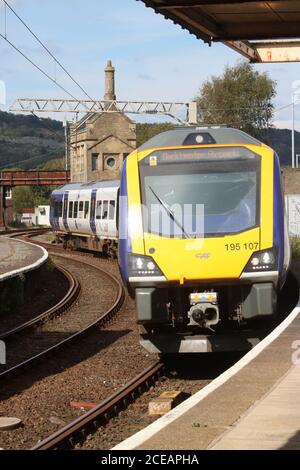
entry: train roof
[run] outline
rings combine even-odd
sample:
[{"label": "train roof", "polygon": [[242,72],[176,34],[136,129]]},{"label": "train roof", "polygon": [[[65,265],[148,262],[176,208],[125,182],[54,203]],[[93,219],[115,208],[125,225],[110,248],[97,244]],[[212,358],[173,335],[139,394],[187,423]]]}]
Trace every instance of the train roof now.
[{"label": "train roof", "polygon": [[235,144],[262,145],[262,143],[258,140],[244,132],[238,129],[214,126],[209,127],[195,126],[189,126],[185,127],[178,127],[174,129],[163,132],[150,139],[139,147],[139,150],[145,150],[155,148],[193,145],[218,144]]},{"label": "train roof", "polygon": [[74,190],[94,189],[109,188],[115,188],[119,187],[121,181],[117,180],[103,180],[105,181],[98,180],[100,181],[95,181],[84,183],[70,183],[65,185],[54,191],[53,192],[67,191]]}]

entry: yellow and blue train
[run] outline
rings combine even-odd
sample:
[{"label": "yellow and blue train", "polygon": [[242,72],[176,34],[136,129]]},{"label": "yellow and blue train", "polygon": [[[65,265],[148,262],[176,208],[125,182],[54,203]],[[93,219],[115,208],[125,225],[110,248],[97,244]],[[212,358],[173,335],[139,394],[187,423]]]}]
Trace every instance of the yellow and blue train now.
[{"label": "yellow and blue train", "polygon": [[124,162],[120,181],[71,184],[53,192],[50,219],[53,229],[66,245],[114,253],[118,249],[120,272],[130,294],[135,298],[137,321],[142,330],[141,341],[144,347],[153,352],[205,352],[248,348],[253,338],[243,334],[271,321],[275,318],[278,293],[284,284],[289,264],[290,253],[286,223],[279,160],[274,150],[240,130],[221,127],[189,127],[177,128],[157,135],[130,154]]},{"label": "yellow and blue train", "polygon": [[240,340],[239,334],[227,335],[221,332],[242,330],[256,324],[255,320],[272,320],[276,313],[277,296],[285,280],[289,263],[290,253],[285,214],[279,159],[273,150],[240,130],[227,128],[181,127],[155,136],[130,155],[124,163],[120,186],[119,258],[122,277],[136,300],[137,320],[143,327],[142,344],[151,351],[172,352],[200,352],[233,348]]}]

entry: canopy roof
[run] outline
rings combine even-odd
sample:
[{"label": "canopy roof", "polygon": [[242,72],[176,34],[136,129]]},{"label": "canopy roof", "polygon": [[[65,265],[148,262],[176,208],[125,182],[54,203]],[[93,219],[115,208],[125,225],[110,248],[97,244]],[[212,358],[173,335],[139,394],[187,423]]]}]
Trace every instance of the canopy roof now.
[{"label": "canopy roof", "polygon": [[210,44],[215,41],[220,41],[244,55],[253,62],[283,62],[300,60],[300,0],[268,1],[246,0],[220,0],[140,0],[147,6],[152,8],[158,13],[163,14],[165,18],[171,20],[197,37]]}]

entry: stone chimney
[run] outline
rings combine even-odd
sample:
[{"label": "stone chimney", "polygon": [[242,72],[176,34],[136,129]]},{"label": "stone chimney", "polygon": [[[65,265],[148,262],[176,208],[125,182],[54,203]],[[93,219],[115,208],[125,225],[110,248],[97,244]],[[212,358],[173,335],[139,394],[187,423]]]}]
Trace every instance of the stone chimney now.
[{"label": "stone chimney", "polygon": [[115,69],[112,65],[112,64],[111,60],[108,60],[105,70],[105,89],[104,100],[116,100],[115,89]]}]

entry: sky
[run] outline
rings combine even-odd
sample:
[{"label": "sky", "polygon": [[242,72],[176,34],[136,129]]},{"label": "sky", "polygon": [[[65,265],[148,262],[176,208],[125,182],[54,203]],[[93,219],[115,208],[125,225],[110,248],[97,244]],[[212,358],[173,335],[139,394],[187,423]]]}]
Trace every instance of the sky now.
[{"label": "sky", "polygon": [[[226,65],[232,66],[242,59],[240,55],[223,45],[215,44],[210,47],[145,6],[143,2],[135,0],[53,0],[7,0],[8,2],[91,96],[99,99],[103,97],[104,89],[103,70],[108,59],[111,59],[116,69],[116,91],[118,100],[190,101],[194,98],[202,83],[212,75],[221,75]],[[15,98],[60,98],[67,97],[58,87],[47,79],[0,37],[0,110],[8,110]],[[85,98],[82,92],[59,68],[55,67],[54,62],[12,13],[4,9],[3,0],[0,0],[0,33],[4,35],[50,75],[54,77],[71,93],[78,98]],[[300,79],[300,63],[284,64],[258,64],[254,67],[260,71],[266,71],[272,79],[277,82],[277,96],[274,103],[276,109],[291,104],[292,83]],[[291,106],[275,113],[274,125],[283,128],[291,128]],[[300,104],[295,106],[295,128],[300,131]],[[1,103],[1,92],[4,81],[6,90],[6,104]],[[54,117],[62,119],[62,114]]]}]

